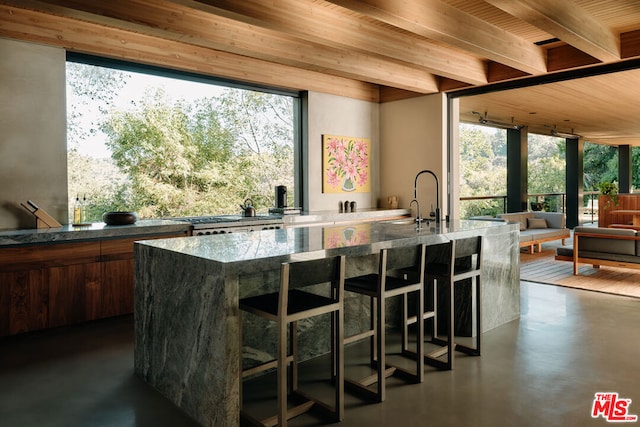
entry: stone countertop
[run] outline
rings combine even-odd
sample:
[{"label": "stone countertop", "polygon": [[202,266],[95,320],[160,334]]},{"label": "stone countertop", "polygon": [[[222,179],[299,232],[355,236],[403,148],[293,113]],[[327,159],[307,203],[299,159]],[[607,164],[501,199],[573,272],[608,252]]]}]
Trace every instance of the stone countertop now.
[{"label": "stone countertop", "polygon": [[309,258],[330,256],[335,254],[360,255],[373,253],[385,247],[390,247],[413,239],[415,242],[434,243],[445,241],[449,237],[464,237],[477,234],[480,229],[484,233],[493,232],[504,232],[504,227],[516,227],[503,222],[477,221],[454,221],[436,226],[434,222],[424,223],[420,229],[409,219],[371,222],[364,222],[341,225],[286,228],[282,229],[169,239],[142,241],[138,243],[166,250],[226,264],[241,262],[249,264],[268,258],[296,259],[300,257]]},{"label": "stone countertop", "polygon": [[[29,229],[0,231],[0,248],[28,244],[43,244],[70,241],[137,236],[142,236],[146,234],[157,234],[187,231],[191,229],[191,223],[169,219],[151,219],[149,220],[138,220],[135,224],[119,226],[108,226],[103,222],[82,226],[65,225],[59,228],[43,229]],[[364,209],[349,213],[341,213],[329,211],[323,212],[304,213],[295,215],[286,215],[282,216],[285,227],[298,227],[302,226],[335,224],[345,222],[374,221],[386,218],[410,215],[410,211],[405,209],[386,210],[382,209]],[[256,218],[246,218],[247,222]],[[233,222],[234,226],[239,223]]]},{"label": "stone countertop", "polygon": [[191,224],[179,221],[165,220],[139,220],[133,225],[110,226],[103,223],[95,223],[84,226],[65,225],[58,228],[13,230],[0,232],[0,248],[21,245],[44,244],[99,239],[136,237],[141,236],[163,234],[186,232],[190,230]]}]

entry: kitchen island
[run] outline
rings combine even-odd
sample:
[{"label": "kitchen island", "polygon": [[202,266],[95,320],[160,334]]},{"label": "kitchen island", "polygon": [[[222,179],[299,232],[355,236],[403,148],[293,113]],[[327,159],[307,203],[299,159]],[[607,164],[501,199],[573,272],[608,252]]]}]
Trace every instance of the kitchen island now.
[{"label": "kitchen island", "polygon": [[[433,244],[448,240],[482,235],[483,239],[482,311],[484,332],[519,317],[519,247],[518,230],[513,224],[483,221],[453,221],[449,224],[424,224],[420,230],[408,220],[398,220],[336,226],[299,227],[264,231],[136,242],[135,250],[135,373],[204,426],[230,426],[239,424],[240,327],[238,301],[241,297],[272,291],[278,284],[280,263],[343,254],[347,256],[347,278],[376,269],[375,254],[382,248],[422,243]],[[242,330],[245,344],[250,350],[253,340],[270,343],[265,329],[258,326],[258,332]],[[354,318],[360,318],[368,303],[355,301],[345,304],[345,311],[357,312]],[[301,337],[317,341],[312,326]],[[346,312],[346,328],[352,327]]]}]

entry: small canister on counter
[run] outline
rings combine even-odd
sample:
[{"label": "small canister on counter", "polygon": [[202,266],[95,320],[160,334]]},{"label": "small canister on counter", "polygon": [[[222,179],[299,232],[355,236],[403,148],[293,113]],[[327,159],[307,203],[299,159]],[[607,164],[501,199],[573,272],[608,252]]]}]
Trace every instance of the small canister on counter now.
[{"label": "small canister on counter", "polygon": [[344,207],[343,211],[346,213],[350,212],[350,205],[349,201],[345,201],[344,203]]},{"label": "small canister on counter", "polygon": [[275,207],[278,208],[286,208],[287,206],[287,187],[283,185],[279,185],[275,187]]},{"label": "small canister on counter", "polygon": [[388,207],[391,209],[397,209],[398,207],[398,196],[392,195],[387,197],[389,198],[387,199],[388,203]]}]

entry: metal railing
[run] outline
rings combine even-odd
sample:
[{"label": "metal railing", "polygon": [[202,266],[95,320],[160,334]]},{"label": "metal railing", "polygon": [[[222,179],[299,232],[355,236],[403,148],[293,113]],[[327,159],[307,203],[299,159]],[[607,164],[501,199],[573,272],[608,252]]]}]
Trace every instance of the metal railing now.
[{"label": "metal railing", "polygon": [[[467,218],[475,216],[491,216],[493,217],[500,213],[506,213],[507,207],[507,195],[490,195],[488,196],[480,196],[460,197],[462,216]],[[465,209],[465,202],[471,202],[473,201],[477,201],[481,203],[467,204]]]}]

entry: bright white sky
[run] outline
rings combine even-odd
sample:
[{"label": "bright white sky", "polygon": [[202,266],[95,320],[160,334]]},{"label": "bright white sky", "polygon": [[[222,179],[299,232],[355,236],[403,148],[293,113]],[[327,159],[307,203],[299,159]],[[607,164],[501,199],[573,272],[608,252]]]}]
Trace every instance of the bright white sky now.
[{"label": "bright white sky", "polygon": [[[219,95],[225,88],[205,83],[201,83],[146,74],[128,72],[131,77],[124,88],[114,101],[115,108],[122,110],[130,109],[132,105],[131,101],[141,99],[149,87],[162,87],[171,101],[184,100],[191,103],[197,99]],[[98,158],[110,157],[110,152],[105,145],[106,137],[102,132],[98,131],[78,147],[78,151],[82,154]],[[83,109],[84,116],[82,122],[90,128],[92,122],[97,123],[100,116],[97,106]],[[67,98],[71,104],[76,98],[67,86]]]}]

